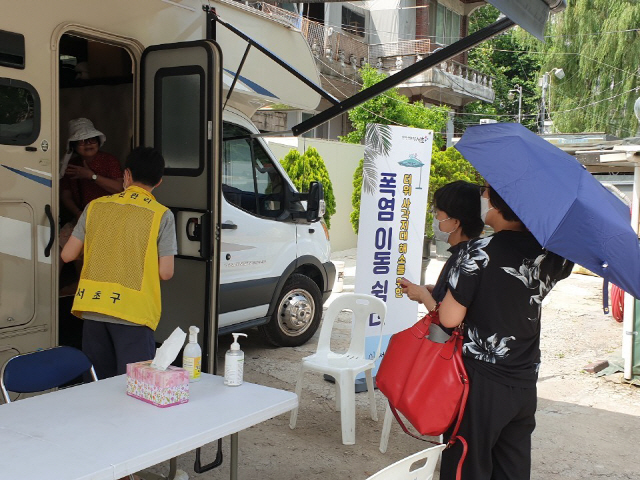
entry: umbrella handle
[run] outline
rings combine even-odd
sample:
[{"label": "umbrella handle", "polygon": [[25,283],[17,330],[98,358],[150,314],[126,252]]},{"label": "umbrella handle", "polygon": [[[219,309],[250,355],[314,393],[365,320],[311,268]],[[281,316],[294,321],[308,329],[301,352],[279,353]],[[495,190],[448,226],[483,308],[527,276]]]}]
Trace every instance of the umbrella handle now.
[{"label": "umbrella handle", "polygon": [[603,302],[603,311],[605,315],[609,314],[609,284],[608,280],[604,279],[603,280],[602,294]]}]

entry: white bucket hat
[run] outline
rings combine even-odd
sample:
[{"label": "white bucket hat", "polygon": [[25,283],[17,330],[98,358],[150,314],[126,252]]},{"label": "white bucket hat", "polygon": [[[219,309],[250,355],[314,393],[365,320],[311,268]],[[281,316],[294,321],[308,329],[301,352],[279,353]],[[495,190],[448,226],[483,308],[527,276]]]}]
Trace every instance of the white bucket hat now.
[{"label": "white bucket hat", "polygon": [[71,142],[98,137],[100,141],[100,147],[106,142],[106,136],[94,127],[92,121],[86,118],[78,118],[69,121],[69,137],[67,143],[67,149],[60,166],[60,178],[64,175],[69,161],[73,153]]}]

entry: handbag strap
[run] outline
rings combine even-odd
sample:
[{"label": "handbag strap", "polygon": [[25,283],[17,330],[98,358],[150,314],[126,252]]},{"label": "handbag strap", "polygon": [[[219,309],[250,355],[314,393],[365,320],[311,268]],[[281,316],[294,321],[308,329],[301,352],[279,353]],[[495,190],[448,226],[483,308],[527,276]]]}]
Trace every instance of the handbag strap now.
[{"label": "handbag strap", "polygon": [[[463,384],[463,393],[459,410],[455,426],[452,432],[450,439],[448,443],[448,448],[455,443],[457,435],[465,410],[469,392],[469,380],[466,371],[463,366],[463,375],[461,375],[461,379]],[[456,336],[456,342],[459,353],[462,341],[461,336]],[[466,450],[465,453],[466,456]]]},{"label": "handbag strap", "polygon": [[[454,444],[456,440],[460,441],[462,445],[463,451],[456,470],[456,480],[461,480],[462,471],[462,467],[468,451],[468,445],[463,436],[457,436],[457,433],[464,408],[464,403],[461,407],[456,425],[454,429],[454,433],[449,440],[445,449],[449,448]],[[409,431],[400,417],[394,406],[389,403],[389,406],[394,416],[405,433],[416,439],[436,445],[440,445],[442,443],[426,439]],[[463,402],[466,402],[466,393],[468,390],[468,383],[465,383],[465,394],[463,398]]]},{"label": "handbag strap", "polygon": [[423,438],[423,437],[416,435],[410,431],[409,431],[400,417],[395,407],[389,402],[389,406],[394,416],[400,425],[403,431],[407,434],[416,439],[437,445],[439,445],[442,443]]}]

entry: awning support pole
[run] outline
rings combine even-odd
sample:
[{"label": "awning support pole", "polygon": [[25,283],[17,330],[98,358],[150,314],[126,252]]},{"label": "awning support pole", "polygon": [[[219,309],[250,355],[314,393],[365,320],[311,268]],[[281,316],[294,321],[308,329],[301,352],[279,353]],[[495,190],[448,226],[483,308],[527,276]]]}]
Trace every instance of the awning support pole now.
[{"label": "awning support pole", "polygon": [[[635,327],[635,300],[633,296],[625,292],[624,297],[623,334],[622,345],[622,354],[624,362],[624,378],[631,381],[633,377],[633,349],[635,337],[637,334]],[[634,232],[638,233],[638,228],[640,201],[640,166],[637,162],[634,167],[634,178],[632,198],[631,226]]]},{"label": "awning support pole", "polygon": [[228,92],[223,106],[223,111],[226,107],[226,105],[234,89],[249,52],[251,48],[251,44],[247,44],[246,48],[231,85]]}]

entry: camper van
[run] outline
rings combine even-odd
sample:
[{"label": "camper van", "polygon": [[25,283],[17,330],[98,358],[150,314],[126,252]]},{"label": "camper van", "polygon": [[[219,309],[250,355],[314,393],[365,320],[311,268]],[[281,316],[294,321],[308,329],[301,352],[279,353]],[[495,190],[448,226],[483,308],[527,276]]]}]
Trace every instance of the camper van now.
[{"label": "camper van", "polygon": [[175,215],[178,247],[174,278],[162,284],[163,313],[155,338],[161,342],[176,327],[198,326],[204,333],[204,368],[213,371],[217,334],[258,326],[268,341],[281,347],[304,344],[319,327],[323,303],[331,292],[335,276],[327,229],[322,219],[322,186],[314,183],[308,196],[299,194],[262,139],[250,119],[256,109],[274,104],[303,109],[315,109],[321,97],[312,88],[289,75],[286,70],[214,20],[218,17],[244,31],[305,77],[320,84],[312,54],[301,33],[241,3],[224,0],[205,2],[198,0],[20,1],[0,0],[0,259],[0,366],[13,355],[61,344],[78,344],[81,323],[69,314],[79,273],[74,265],[61,266],[58,237],[66,215],[60,201],[61,161],[67,150],[69,120],[88,117],[107,139],[100,147],[123,163],[129,150],[138,144],[160,149],[167,163],[163,183],[153,194]]}]

